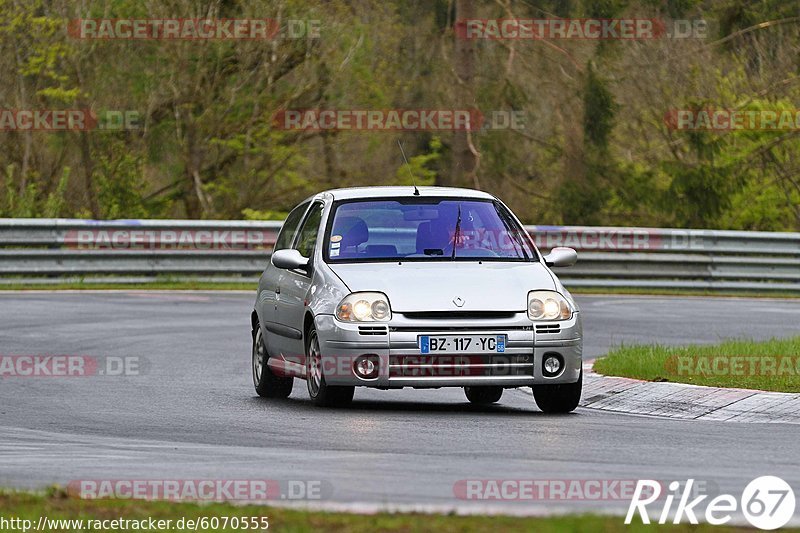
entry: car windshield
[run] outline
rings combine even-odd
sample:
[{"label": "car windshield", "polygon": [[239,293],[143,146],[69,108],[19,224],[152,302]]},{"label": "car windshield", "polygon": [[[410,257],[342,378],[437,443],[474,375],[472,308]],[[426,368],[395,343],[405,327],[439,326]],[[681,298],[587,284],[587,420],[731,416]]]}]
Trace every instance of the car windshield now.
[{"label": "car windshield", "polygon": [[466,260],[509,261],[536,261],[537,257],[527,236],[502,205],[491,200],[440,198],[393,199],[346,201],[335,204],[325,241],[324,258],[329,262],[394,261],[402,260],[419,261]]}]

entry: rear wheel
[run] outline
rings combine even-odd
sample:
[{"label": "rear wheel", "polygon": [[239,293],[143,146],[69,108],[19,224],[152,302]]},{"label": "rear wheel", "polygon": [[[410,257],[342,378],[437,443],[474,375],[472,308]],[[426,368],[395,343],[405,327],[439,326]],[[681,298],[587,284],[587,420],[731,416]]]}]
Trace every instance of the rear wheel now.
[{"label": "rear wheel", "polygon": [[317,406],[334,407],[348,405],[353,400],[355,386],[330,386],[326,383],[323,371],[321,354],[319,346],[319,340],[315,328],[312,326],[307,335],[306,350],[306,381],[310,398]]},{"label": "rear wheel", "polygon": [[255,325],[256,328],[253,334],[252,365],[253,380],[256,392],[260,397],[275,398],[287,398],[291,393],[293,386],[293,378],[277,376],[270,368],[267,363],[269,358],[260,325]]},{"label": "rear wheel", "polygon": [[565,384],[537,385],[532,386],[534,399],[538,407],[545,413],[567,413],[576,409],[580,400],[582,388],[582,371],[577,383]]},{"label": "rear wheel", "polygon": [[469,386],[464,388],[465,394],[467,398],[471,403],[481,405],[491,404],[499,401],[503,393],[503,388],[498,386]]}]

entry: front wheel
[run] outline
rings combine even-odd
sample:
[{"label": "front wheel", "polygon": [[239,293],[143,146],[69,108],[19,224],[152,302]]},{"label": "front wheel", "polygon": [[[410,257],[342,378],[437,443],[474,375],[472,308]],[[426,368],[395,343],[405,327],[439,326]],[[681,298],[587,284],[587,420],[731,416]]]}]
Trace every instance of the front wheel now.
[{"label": "front wheel", "polygon": [[545,413],[567,413],[576,409],[579,404],[582,388],[582,370],[578,381],[574,383],[560,384],[536,385],[532,386],[533,396],[538,407]]},{"label": "front wheel", "polygon": [[316,406],[333,407],[345,406],[352,402],[355,386],[330,386],[326,383],[323,371],[321,354],[317,332],[313,325],[307,335],[306,350],[306,379],[309,396]]},{"label": "front wheel", "polygon": [[479,405],[485,405],[495,403],[499,401],[503,393],[503,388],[498,386],[469,386],[464,388],[465,394],[467,398],[471,403]]},{"label": "front wheel", "polygon": [[259,396],[269,398],[288,398],[291,393],[293,386],[293,377],[282,377],[274,374],[267,363],[269,358],[260,325],[256,325],[256,329],[253,333],[252,364],[252,368],[253,380],[256,392]]}]

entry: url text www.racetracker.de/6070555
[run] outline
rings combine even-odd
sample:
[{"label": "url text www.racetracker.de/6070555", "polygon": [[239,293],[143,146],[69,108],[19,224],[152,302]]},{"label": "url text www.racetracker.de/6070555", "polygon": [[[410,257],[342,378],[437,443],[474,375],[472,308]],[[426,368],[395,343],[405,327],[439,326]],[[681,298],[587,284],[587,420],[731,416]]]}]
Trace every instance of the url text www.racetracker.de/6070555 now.
[{"label": "url text www.racetracker.de/6070555", "polygon": [[150,517],[138,519],[134,518],[94,519],[52,519],[45,516],[40,517],[36,520],[17,517],[6,517],[0,516],[0,531],[19,531],[25,533],[37,531],[45,533],[66,531],[73,532],[134,531],[142,532],[185,531],[211,531],[224,530],[228,528],[239,531],[261,532],[269,529],[268,517],[209,516],[205,517],[169,519],[155,518]]}]

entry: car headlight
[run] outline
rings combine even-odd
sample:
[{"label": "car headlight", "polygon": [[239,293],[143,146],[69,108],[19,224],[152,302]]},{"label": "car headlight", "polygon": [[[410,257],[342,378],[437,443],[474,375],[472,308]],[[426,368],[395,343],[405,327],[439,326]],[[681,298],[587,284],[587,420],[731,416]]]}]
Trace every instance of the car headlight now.
[{"label": "car headlight", "polygon": [[569,301],[562,295],[559,292],[542,290],[540,291],[531,291],[528,295],[528,315],[531,320],[538,321],[567,320],[571,318],[573,313],[573,308]]},{"label": "car headlight", "polygon": [[339,320],[353,322],[383,322],[391,320],[391,309],[387,297],[383,293],[377,292],[357,292],[349,295],[343,299],[336,309],[336,316]]}]

